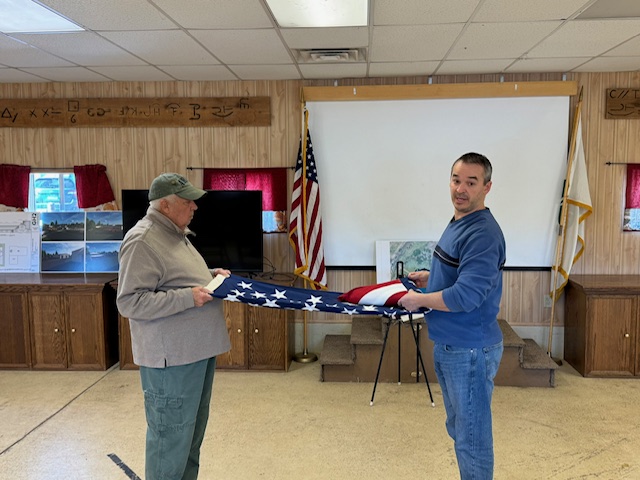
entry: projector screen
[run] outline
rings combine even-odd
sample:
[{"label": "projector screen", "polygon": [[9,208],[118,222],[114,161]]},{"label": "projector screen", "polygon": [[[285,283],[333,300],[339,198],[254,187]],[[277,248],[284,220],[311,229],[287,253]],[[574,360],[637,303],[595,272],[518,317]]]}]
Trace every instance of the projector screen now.
[{"label": "projector screen", "polygon": [[541,97],[307,102],[310,129],[320,185],[325,260],[328,267],[375,267],[375,241],[437,240],[454,214],[449,189],[450,167],[460,155],[473,151],[486,155],[493,164],[493,185],[485,202],[503,229],[507,246],[507,267],[550,267],[554,260],[559,212],[568,151],[569,96]]}]

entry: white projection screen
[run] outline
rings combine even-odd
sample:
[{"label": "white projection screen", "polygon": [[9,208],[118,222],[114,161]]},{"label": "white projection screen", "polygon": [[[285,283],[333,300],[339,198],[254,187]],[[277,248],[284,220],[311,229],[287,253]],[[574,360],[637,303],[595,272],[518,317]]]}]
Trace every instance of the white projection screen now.
[{"label": "white projection screen", "polygon": [[485,201],[503,229],[507,246],[507,267],[538,268],[551,266],[555,255],[557,226],[568,151],[569,96],[539,97],[307,102],[310,132],[314,149],[320,187],[325,260],[328,267],[375,267],[375,241],[437,240],[453,215],[449,189],[449,176],[452,163],[462,154],[472,151],[486,155],[493,164],[493,186]]}]

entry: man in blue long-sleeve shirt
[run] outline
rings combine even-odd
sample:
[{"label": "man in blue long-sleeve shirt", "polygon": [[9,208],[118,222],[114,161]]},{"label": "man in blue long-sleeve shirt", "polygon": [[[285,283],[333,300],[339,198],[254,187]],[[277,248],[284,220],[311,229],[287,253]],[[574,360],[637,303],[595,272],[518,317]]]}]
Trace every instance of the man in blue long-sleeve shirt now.
[{"label": "man in blue long-sleeve shirt", "polygon": [[454,162],[451,170],[450,187],[454,215],[441,237],[434,251],[431,272],[413,272],[409,275],[426,293],[410,292],[400,300],[401,306],[412,311],[424,308],[433,309],[427,316],[429,335],[434,342],[434,366],[442,392],[447,415],[446,428],[454,442],[461,480],[489,480],[493,478],[494,461],[492,427],[491,402],[495,376],[501,360],[503,350],[502,335],[497,319],[502,292],[502,271],[505,261],[505,241],[500,227],[485,204],[485,198],[491,188],[492,165],[485,156],[475,153],[467,153]]}]

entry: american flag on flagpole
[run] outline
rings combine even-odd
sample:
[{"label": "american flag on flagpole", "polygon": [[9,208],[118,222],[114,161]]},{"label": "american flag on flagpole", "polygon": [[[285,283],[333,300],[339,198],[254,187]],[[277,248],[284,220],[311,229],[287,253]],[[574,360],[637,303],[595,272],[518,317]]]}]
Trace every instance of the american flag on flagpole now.
[{"label": "american flag on flagpole", "polygon": [[308,126],[308,111],[304,111],[304,136],[306,141],[301,137],[294,178],[294,183],[292,193],[289,238],[295,253],[295,268],[294,273],[308,281],[314,289],[326,289],[327,282],[322,235],[322,222],[320,206],[320,191],[318,181],[316,163],[314,157],[312,144]]}]

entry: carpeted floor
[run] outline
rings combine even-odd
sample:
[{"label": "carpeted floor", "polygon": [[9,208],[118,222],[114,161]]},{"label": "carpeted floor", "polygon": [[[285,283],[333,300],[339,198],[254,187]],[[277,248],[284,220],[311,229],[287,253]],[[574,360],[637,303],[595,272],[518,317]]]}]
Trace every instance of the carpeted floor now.
[{"label": "carpeted floor", "polygon": [[[372,383],[320,383],[319,363],[293,365],[288,373],[233,372],[217,371],[211,417],[202,452],[201,480],[395,479],[458,479],[452,442],[446,435],[439,386],[432,385],[436,407],[430,407],[424,384],[378,384],[374,406],[369,406]],[[0,371],[0,478],[11,480],[55,480],[59,479],[124,480],[143,476],[145,424],[138,372],[113,369],[108,372],[26,372]],[[494,399],[494,427],[496,458],[496,479],[511,480],[640,479],[640,411],[636,405],[640,396],[640,381],[632,379],[584,379],[565,363],[556,373],[556,388],[496,387]]]}]

